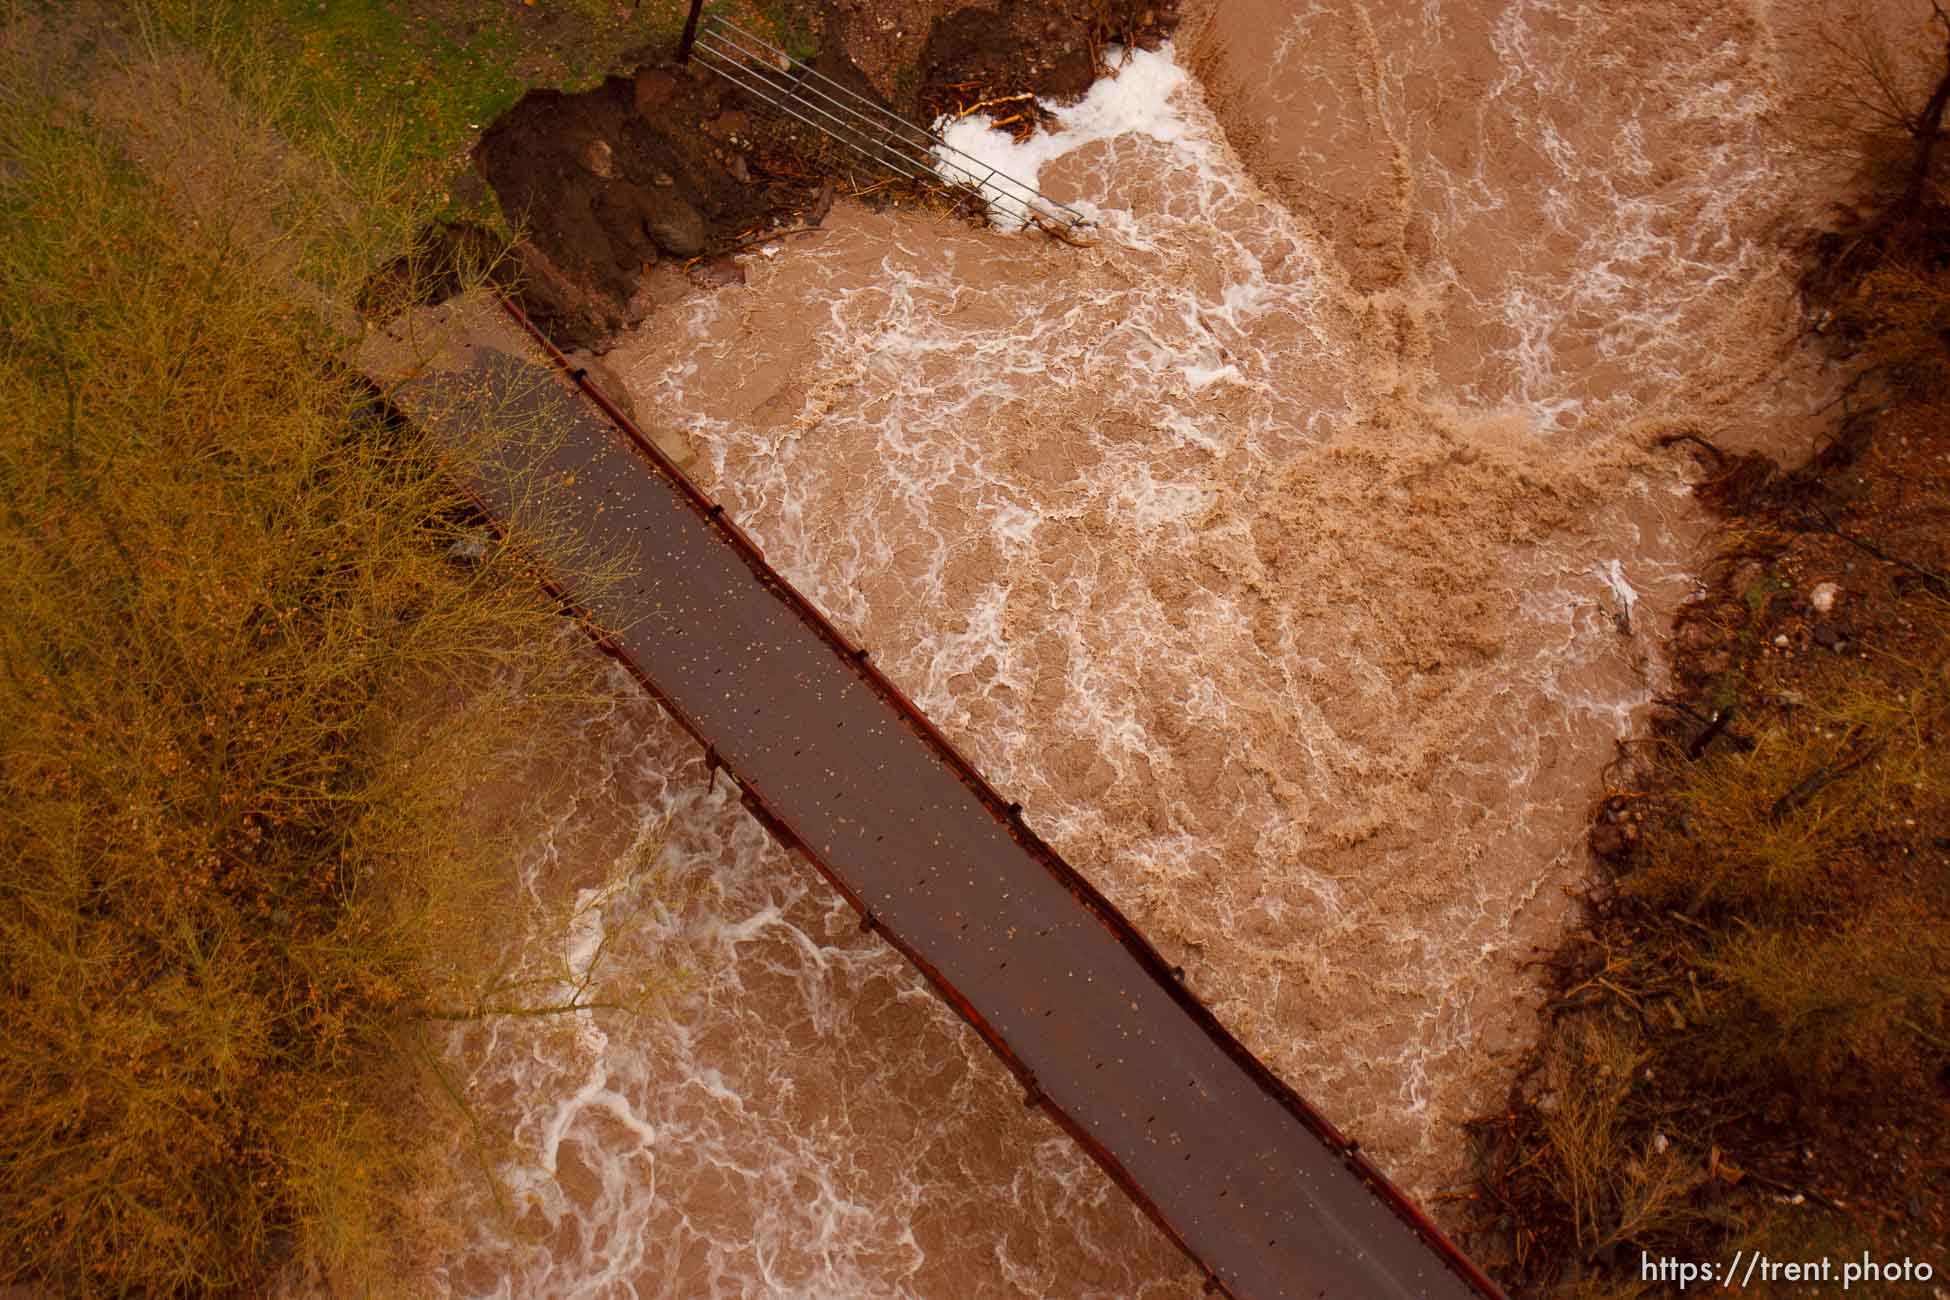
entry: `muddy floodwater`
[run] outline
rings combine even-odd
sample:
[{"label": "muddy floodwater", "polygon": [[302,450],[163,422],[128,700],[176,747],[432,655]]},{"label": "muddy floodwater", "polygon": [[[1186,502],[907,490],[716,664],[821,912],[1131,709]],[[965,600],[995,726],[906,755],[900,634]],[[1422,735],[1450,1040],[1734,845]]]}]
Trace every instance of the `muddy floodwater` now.
[{"label": "muddy floodwater", "polygon": [[[1660,684],[1657,638],[1690,584],[1704,520],[1686,490],[1690,461],[1653,443],[1684,431],[1733,447],[1805,448],[1825,375],[1798,351],[1782,204],[1803,185],[1780,127],[1802,30],[1767,0],[1623,6],[1508,0],[1372,5],[1240,0],[1188,15],[1171,49],[1139,54],[1028,150],[957,134],[1092,218],[1088,247],[840,204],[820,232],[750,252],[747,285],[682,297],[610,353],[644,421],[690,440],[698,476],[797,584],[885,668],[1057,848],[1121,907],[1245,1042],[1425,1201],[1461,1181],[1462,1120],[1497,1101],[1535,1006],[1521,963],[1560,933],[1585,866],[1581,823],[1606,761]],[[582,969],[592,958],[661,990],[644,1015],[467,1027],[454,1038],[455,1070],[491,1127],[505,1208],[481,1195],[449,1279],[456,1294],[492,1296],[1194,1296],[1199,1279],[892,953],[806,868],[781,855],[674,727],[620,676],[516,854],[534,897],[581,910],[522,954],[532,969]]]}]

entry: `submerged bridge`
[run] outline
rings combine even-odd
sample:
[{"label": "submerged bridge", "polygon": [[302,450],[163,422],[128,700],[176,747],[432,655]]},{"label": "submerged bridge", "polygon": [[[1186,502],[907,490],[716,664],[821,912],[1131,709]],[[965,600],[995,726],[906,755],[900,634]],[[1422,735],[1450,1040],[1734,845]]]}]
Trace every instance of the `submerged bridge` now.
[{"label": "submerged bridge", "polygon": [[869,658],[767,564],[761,550],[611,401],[538,336],[513,307],[463,298],[414,338],[402,333],[370,345],[361,362],[397,408],[456,449],[510,405],[560,432],[475,471],[473,490],[493,516],[570,520],[624,577],[586,602],[604,648],[630,670],[741,790],[744,804],[781,844],[805,858],[854,906],[863,925],[902,952],[1016,1075],[1026,1101],[1061,1125],[1205,1272],[1209,1290],[1246,1300],[1500,1297],[1500,1291],[1363,1154],[1228,1032],[1124,916],[1030,828],[1020,807],[997,793]]}]

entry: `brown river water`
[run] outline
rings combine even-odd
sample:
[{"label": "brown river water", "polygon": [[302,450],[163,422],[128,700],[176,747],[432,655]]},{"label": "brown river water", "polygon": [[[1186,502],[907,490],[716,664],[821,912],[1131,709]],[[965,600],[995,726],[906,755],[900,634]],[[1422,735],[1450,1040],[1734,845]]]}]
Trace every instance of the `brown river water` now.
[{"label": "brown river water", "polygon": [[[1091,247],[840,205],[820,232],[751,253],[747,286],[683,295],[609,355],[645,422],[689,438],[697,473],[789,577],[877,659],[1050,841],[1131,917],[1240,1037],[1451,1225],[1467,1217],[1440,1194],[1463,1182],[1461,1120],[1497,1103],[1532,1026],[1533,990],[1520,965],[1561,932],[1585,869],[1582,823],[1606,762],[1660,685],[1659,633],[1691,586],[1705,521],[1685,490],[1689,461],[1650,443],[1682,429],[1734,447],[1806,448],[1828,379],[1796,346],[1784,199],[1805,185],[1780,127],[1806,38],[1770,0],[1613,5],[1474,0],[1387,4],[1239,1],[1189,14],[1171,50],[1137,58],[1065,118],[1039,182],[1095,219]],[[779,852],[659,711],[618,673],[610,701],[580,723],[580,759],[516,845],[525,890],[557,910],[520,956],[531,972],[573,972],[590,962],[661,988],[646,1013],[471,1026],[454,1037],[455,1070],[487,1122],[506,1209],[479,1194],[447,1280],[458,1296],[1192,1297],[1194,1272],[1049,1121],[1031,1113],[985,1049],[814,875]]]}]

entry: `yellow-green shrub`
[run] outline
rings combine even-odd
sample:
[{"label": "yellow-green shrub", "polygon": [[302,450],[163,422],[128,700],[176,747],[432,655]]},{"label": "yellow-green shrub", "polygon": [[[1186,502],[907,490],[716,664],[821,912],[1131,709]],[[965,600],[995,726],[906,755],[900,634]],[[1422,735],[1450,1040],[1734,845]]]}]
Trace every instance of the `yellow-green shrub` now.
[{"label": "yellow-green shrub", "polygon": [[81,1294],[261,1295],[274,1271],[301,1267],[352,1293],[387,1290],[433,1134],[397,1061],[418,1006],[467,1001],[468,953],[492,935],[493,851],[460,835],[461,800],[525,726],[523,683],[561,654],[560,619],[504,544],[465,569],[443,555],[468,525],[432,451],[381,418],[366,390],[332,364],[338,338],[313,310],[276,242],[193,221],[87,118],[0,76],[0,226],[0,680],[0,1283],[36,1278]]}]

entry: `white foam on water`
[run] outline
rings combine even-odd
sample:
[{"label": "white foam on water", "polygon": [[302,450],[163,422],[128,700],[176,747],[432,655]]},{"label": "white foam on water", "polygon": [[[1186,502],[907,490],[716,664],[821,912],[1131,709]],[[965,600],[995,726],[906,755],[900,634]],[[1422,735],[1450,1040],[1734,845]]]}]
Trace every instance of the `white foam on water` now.
[{"label": "white foam on water", "polygon": [[1638,597],[1636,591],[1625,577],[1620,559],[1614,558],[1596,569],[1596,573],[1615,598],[1625,622],[1629,625]]},{"label": "white foam on water", "polygon": [[[1008,1077],[962,1027],[811,873],[789,861],[742,811],[727,781],[709,782],[696,750],[620,670],[610,669],[609,699],[581,722],[575,783],[540,804],[542,825],[521,864],[521,888],[539,904],[538,923],[513,974],[536,977],[541,1001],[564,996],[582,979],[655,982],[661,990],[647,1015],[598,1012],[460,1025],[449,1053],[487,1134],[485,1147],[455,1153],[460,1160],[489,1159],[502,1189],[501,1203],[481,1184],[453,1211],[470,1236],[445,1277],[451,1294],[472,1296],[873,1297],[1004,1293],[960,1278],[1018,1276],[1054,1283],[1055,1244],[1100,1239],[1099,1255],[1122,1262],[1077,1295],[1171,1296],[1172,1252],[1147,1242],[1131,1207],[1102,1193],[1081,1154],[1059,1142],[1023,1186],[1018,1156],[1046,1138]],[[962,1225],[1002,1195],[1024,1221],[1021,1230],[969,1235]]]},{"label": "white foam on water", "polygon": [[[993,128],[993,118],[983,113],[936,120],[933,131],[949,148],[936,150],[938,174],[951,183],[974,183],[981,190],[995,223],[1003,229],[1020,230],[1027,224],[1031,210],[1020,186],[1040,191],[1042,170],[1050,163],[1089,145],[1133,134],[1168,143],[1184,137],[1188,124],[1170,102],[1190,81],[1186,73],[1171,59],[1168,49],[1155,52],[1109,47],[1104,54],[1118,75],[1098,80],[1077,104],[1052,109],[1053,124],[1020,142]],[[992,171],[1021,184],[1012,187],[987,179]]]}]

